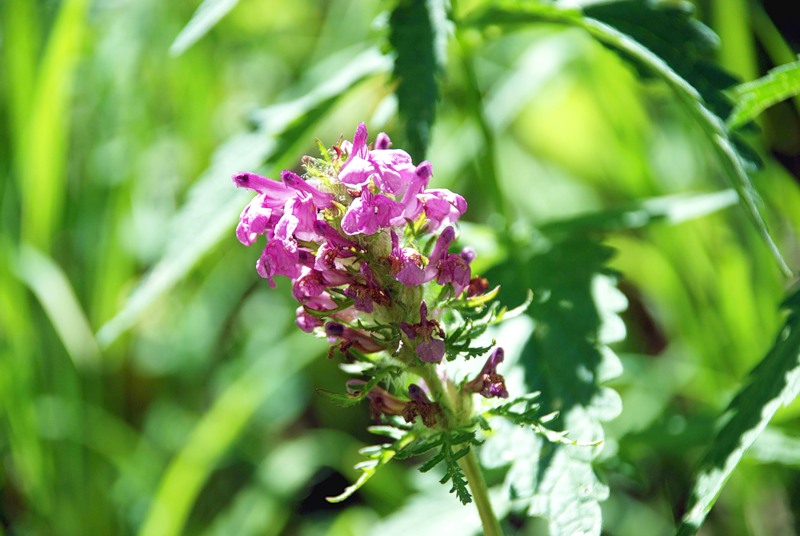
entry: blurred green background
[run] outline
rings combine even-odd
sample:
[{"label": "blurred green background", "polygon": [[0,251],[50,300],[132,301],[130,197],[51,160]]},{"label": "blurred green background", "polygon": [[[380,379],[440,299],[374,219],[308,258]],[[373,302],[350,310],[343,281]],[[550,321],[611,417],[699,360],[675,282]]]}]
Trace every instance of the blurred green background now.
[{"label": "blurred green background", "polygon": [[[0,535],[179,534],[300,535],[400,534],[410,525],[420,535],[442,530],[433,520],[457,519],[463,507],[407,464],[391,464],[344,505],[324,502],[356,477],[357,448],[369,443],[367,407],[337,409],[315,394],[314,387],[341,390],[345,375],[325,355],[325,343],[296,329],[289,285],[284,281],[273,291],[253,270],[259,250],[239,245],[232,231],[249,194],[234,189],[228,177],[235,171],[254,170],[276,177],[282,168],[296,168],[302,154],[316,154],[315,138],[330,146],[364,120],[373,136],[383,129],[404,146],[386,48],[388,2],[361,0],[242,0],[197,42],[175,41],[199,5],[196,0],[4,0],[0,5],[0,440]],[[522,237],[548,222],[627,207],[646,199],[673,194],[720,191],[728,187],[708,141],[664,86],[640,79],[632,69],[580,31],[543,23],[509,35],[463,30],[447,43],[437,116],[426,157],[434,164],[433,185],[461,192],[471,204],[464,220],[499,229],[501,220]],[[627,340],[617,346],[625,371],[610,384],[622,395],[623,414],[606,426],[606,446],[596,470],[612,490],[603,507],[605,532],[613,535],[670,534],[686,503],[692,467],[712,437],[713,422],[769,347],[782,319],[777,308],[787,284],[743,210],[736,205],[702,218],[610,233],[605,240],[618,251],[610,265],[622,273],[620,286],[628,298]],[[800,534],[800,404],[782,410],[726,486],[702,534]],[[750,140],[765,162],[754,181],[768,222],[791,267],[800,267],[800,124],[795,103],[785,102],[763,115]],[[697,16],[720,35],[719,62],[742,80],[753,80],[774,66],[796,59],[798,28],[774,26],[788,19],[778,2],[711,0],[697,4]],[[526,291],[522,279],[500,296],[513,306]],[[475,245],[484,259],[492,259],[492,236]],[[520,535],[542,526],[515,520]],[[459,2],[456,12],[467,12],[481,2]]]}]

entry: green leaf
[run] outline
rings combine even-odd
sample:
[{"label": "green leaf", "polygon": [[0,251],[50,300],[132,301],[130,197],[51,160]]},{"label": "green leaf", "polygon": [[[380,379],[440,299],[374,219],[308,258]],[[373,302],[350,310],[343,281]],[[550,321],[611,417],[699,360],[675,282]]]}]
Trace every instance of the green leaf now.
[{"label": "green leaf", "polygon": [[85,370],[98,368],[100,364],[100,351],[86,316],[65,273],[54,261],[31,246],[23,246],[20,250],[18,262],[18,275],[28,286],[40,302],[63,344],[77,368]]},{"label": "green leaf", "polygon": [[[738,80],[713,61],[720,39],[710,28],[693,18],[694,5],[686,1],[662,2],[648,0],[622,0],[588,5],[583,10],[585,15],[619,30],[632,38],[660,58],[676,73],[698,91],[711,110],[721,118],[726,117],[732,108],[730,100],[722,91],[736,84]],[[643,64],[641,74],[649,77],[653,75]],[[635,58],[628,57],[634,64],[639,65]]]},{"label": "green leaf", "polygon": [[[750,218],[785,276],[790,278],[793,274],[773,239],[759,210],[751,182],[745,168],[745,160],[720,118],[710,106],[723,110],[722,101],[716,99],[717,93],[711,88],[725,86],[724,81],[719,80],[714,84],[708,70],[699,70],[706,73],[705,78],[694,74],[695,70],[689,70],[690,79],[702,87],[697,88],[670,65],[668,58],[681,55],[665,52],[666,59],[647,47],[646,42],[658,50],[658,39],[651,39],[656,34],[646,25],[640,29],[631,21],[640,20],[647,24],[647,17],[629,15],[620,19],[612,17],[599,5],[586,11],[607,17],[613,23],[621,24],[622,28],[573,10],[527,3],[503,8],[490,8],[474,19],[474,24],[481,26],[500,25],[516,28],[535,22],[554,22],[582,28],[600,43],[614,51],[637,68],[664,82],[674,93],[678,101],[690,114],[711,144],[718,157],[724,174],[730,180]],[[620,4],[630,10],[642,9],[649,13],[652,8],[648,3],[642,0],[627,0],[610,5]],[[709,105],[704,99],[704,92],[711,100]],[[637,34],[645,43],[636,40]]]},{"label": "green leaf", "polygon": [[400,116],[405,124],[405,131],[408,142],[408,152],[418,161],[423,160],[430,140],[430,131],[435,118],[438,93],[436,76],[445,62],[446,26],[446,12],[444,0],[400,0],[391,14],[389,42],[395,52],[394,73],[397,83],[396,91]]},{"label": "green leaf", "polygon": [[728,118],[726,124],[729,130],[734,130],[751,121],[767,108],[788,98],[800,95],[800,60],[771,70],[764,76],[754,81],[742,84],[732,89],[731,94],[735,102],[735,106]]},{"label": "green leaf", "polygon": [[359,489],[371,478],[375,475],[380,467],[386,464],[394,458],[399,457],[406,447],[413,445],[417,438],[416,434],[409,430],[404,430],[388,427],[382,427],[377,430],[370,430],[384,436],[388,435],[395,438],[395,442],[364,447],[359,452],[368,458],[364,461],[359,463],[353,468],[361,472],[356,482],[349,486],[339,495],[325,498],[332,503],[338,503],[344,501]]},{"label": "green leaf", "polygon": [[734,190],[729,189],[710,193],[684,193],[647,199],[633,204],[624,208],[575,216],[568,219],[545,223],[538,230],[552,238],[560,239],[567,236],[589,232],[608,232],[639,228],[658,221],[672,224],[676,224],[713,213],[736,204],[739,198]]},{"label": "green leaf", "polygon": [[390,447],[392,446],[388,444],[380,452],[371,454],[370,459],[355,466],[354,468],[362,472],[356,482],[349,486],[340,494],[336,496],[326,497],[326,500],[332,503],[338,503],[344,501],[364,485],[371,477],[375,475],[379,467],[386,464],[393,458],[396,451]]},{"label": "green leaf", "polygon": [[[492,280],[501,279],[504,288],[532,287],[536,297],[528,312],[533,321],[533,332],[520,352],[507,351],[507,367],[521,368],[522,374],[507,372],[507,386],[510,392],[541,392],[535,403],[545,412],[560,411],[543,431],[519,426],[499,417],[489,421],[495,433],[488,438],[482,452],[482,460],[486,466],[502,466],[511,460],[505,482],[513,501],[512,507],[548,519],[551,535],[600,534],[602,524],[600,502],[608,497],[608,487],[599,481],[593,469],[593,460],[601,453],[597,443],[604,439],[603,423],[618,415],[621,408],[618,394],[600,384],[619,374],[621,366],[617,357],[606,345],[623,338],[625,329],[617,313],[625,308],[626,300],[615,287],[613,274],[604,267],[612,255],[612,250],[579,235],[551,245],[540,251],[535,251],[524,266],[509,266],[506,271],[488,275]],[[524,385],[514,385],[510,379],[523,375]],[[565,441],[562,431],[567,431],[574,441]],[[556,432],[542,438],[545,429]],[[548,420],[538,415],[540,421]]]},{"label": "green leaf", "polygon": [[202,37],[239,3],[239,0],[203,0],[190,20],[177,36],[170,47],[170,53],[176,56],[181,54],[190,47]]},{"label": "green leaf", "polygon": [[[28,116],[21,119],[27,123],[20,125],[20,137],[15,144],[18,153],[15,157],[17,179],[20,183],[21,199],[21,225],[24,240],[43,251],[48,252],[57,227],[66,194],[70,128],[68,122],[72,94],[71,87],[87,25],[85,20],[90,4],[89,0],[74,0],[59,3],[56,16],[36,76],[36,82],[29,97],[18,97],[29,104],[30,109],[21,111]],[[16,47],[9,44],[7,48],[12,50]]]},{"label": "green leaf", "polygon": [[741,460],[744,453],[756,440],[779,408],[792,402],[800,393],[800,302],[800,288],[783,303],[789,310],[789,315],[773,346],[766,356],[751,372],[747,383],[734,397],[721,419],[724,423],[709,449],[700,462],[695,475],[695,482],[686,512],[678,531],[678,535],[691,535],[697,532],[714,503],[722,487]]}]

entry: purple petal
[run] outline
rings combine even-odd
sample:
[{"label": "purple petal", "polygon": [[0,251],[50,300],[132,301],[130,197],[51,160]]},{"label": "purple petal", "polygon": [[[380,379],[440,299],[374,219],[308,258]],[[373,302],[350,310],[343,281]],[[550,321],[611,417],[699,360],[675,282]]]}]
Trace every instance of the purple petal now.
[{"label": "purple petal", "polygon": [[445,353],[445,345],[443,341],[436,339],[431,339],[417,344],[415,350],[420,360],[427,362],[440,363]]},{"label": "purple petal", "polygon": [[298,249],[296,243],[289,241],[285,242],[277,239],[274,239],[269,241],[258,261],[256,266],[258,272],[261,277],[268,279],[270,286],[274,287],[275,285],[273,278],[276,275],[283,275],[292,278],[300,276],[300,269],[298,265],[299,258]]},{"label": "purple petal", "polygon": [[455,231],[453,227],[448,227],[438,236],[430,257],[430,263],[435,265],[447,255],[448,248],[455,238]]},{"label": "purple petal", "polygon": [[391,147],[391,141],[388,135],[384,132],[380,132],[376,137],[374,146],[376,150],[385,150]]},{"label": "purple petal", "polygon": [[319,318],[307,312],[303,306],[299,306],[296,311],[296,324],[301,330],[308,333],[312,333],[314,329],[323,325],[323,321]]},{"label": "purple petal", "polygon": [[376,174],[377,170],[373,163],[356,155],[354,158],[348,160],[346,164],[341,169],[338,177],[341,182],[351,187],[357,188],[367,184],[372,176]]},{"label": "purple petal", "polygon": [[424,210],[429,221],[428,228],[429,232],[434,232],[443,225],[448,225],[456,222],[467,209],[467,204],[463,197],[448,190],[444,189],[430,189],[420,195],[424,206]]},{"label": "purple petal", "polygon": [[376,233],[383,227],[389,227],[391,220],[403,212],[403,208],[401,204],[379,194],[372,194],[367,188],[363,186],[361,196],[355,199],[342,220],[342,230],[349,235],[362,234],[371,235]]},{"label": "purple petal", "polygon": [[293,297],[299,302],[306,302],[311,298],[320,296],[325,290],[326,286],[321,273],[315,270],[304,269],[302,274],[294,281],[292,289]]},{"label": "purple petal", "polygon": [[332,206],[334,197],[333,194],[323,192],[308,183],[296,174],[289,170],[284,170],[281,174],[281,178],[284,184],[295,190],[306,194],[310,196],[317,208],[328,208]]},{"label": "purple petal", "polygon": [[454,289],[455,296],[458,297],[469,284],[471,277],[471,269],[464,259],[459,255],[453,254],[449,254],[438,264],[437,283],[441,285],[452,284]]},{"label": "purple petal", "polygon": [[259,234],[263,234],[274,227],[283,212],[274,208],[262,206],[264,195],[258,195],[244,208],[240,216],[240,220],[236,230],[237,237],[241,243],[248,246],[253,244],[256,240]]},{"label": "purple petal", "polygon": [[236,174],[232,178],[233,182],[239,187],[250,189],[264,196],[263,206],[282,206],[286,199],[295,195],[294,191],[288,188],[284,184],[256,174],[247,172],[241,172]]},{"label": "purple petal", "polygon": [[469,246],[465,246],[460,253],[461,258],[467,263],[472,263],[476,259],[477,255],[475,250]]}]

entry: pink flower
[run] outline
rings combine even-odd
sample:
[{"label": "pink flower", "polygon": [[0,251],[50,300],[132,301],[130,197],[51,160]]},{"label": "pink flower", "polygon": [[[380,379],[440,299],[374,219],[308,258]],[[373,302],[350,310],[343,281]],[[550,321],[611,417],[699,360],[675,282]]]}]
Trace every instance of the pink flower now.
[{"label": "pink flower", "polygon": [[361,234],[370,235],[377,233],[380,229],[391,225],[391,221],[403,213],[403,205],[381,194],[373,194],[367,187],[363,185],[360,197],[355,199],[342,220],[342,229],[349,235]]},{"label": "pink flower", "polygon": [[455,223],[467,209],[467,203],[463,197],[446,189],[430,189],[419,195],[423,204],[425,213],[428,220],[428,232],[436,232],[441,226]]},{"label": "pink flower", "polygon": [[435,267],[426,266],[421,255],[411,248],[401,248],[399,244],[399,238],[393,229],[391,232],[392,248],[392,252],[389,258],[392,274],[397,280],[407,286],[418,286],[434,279],[436,274]]},{"label": "pink flower", "polygon": [[434,266],[437,283],[441,285],[452,284],[455,297],[459,296],[469,284],[471,276],[471,270],[468,263],[462,255],[458,254],[451,254],[446,251],[455,238],[455,230],[451,227],[446,227],[437,240],[430,258],[430,262],[429,266]]},{"label": "pink flower", "polygon": [[282,206],[287,199],[295,195],[294,191],[290,189],[284,184],[256,174],[247,172],[241,172],[234,175],[232,179],[236,186],[246,188],[254,191],[264,196],[262,203],[263,206],[275,207]]},{"label": "pink flower", "polygon": [[300,276],[299,254],[297,244],[293,241],[283,241],[274,239],[269,241],[256,264],[257,271],[261,277],[266,278],[273,289],[276,286],[273,278],[276,275],[283,275],[292,278]]},{"label": "pink flower", "polygon": [[[445,335],[442,329],[435,320],[428,320],[427,315],[428,315],[427,306],[423,300],[420,307],[420,323],[412,325],[405,322],[401,322],[400,327],[407,337],[415,343],[415,351],[419,359],[425,362],[440,363],[445,354],[445,345],[443,339]],[[434,338],[435,335],[440,338]]]},{"label": "pink flower", "polygon": [[252,245],[256,240],[258,235],[264,233],[269,229],[273,228],[282,215],[282,210],[265,205],[265,196],[262,193],[253,199],[243,210],[240,216],[240,220],[236,230],[237,237],[241,243],[247,246]]},{"label": "pink flower", "polygon": [[504,350],[500,347],[496,347],[486,362],[480,373],[471,381],[466,383],[464,387],[465,390],[478,393],[487,398],[497,397],[498,398],[508,398],[508,392],[506,389],[503,376],[497,373],[497,367],[504,359]]}]

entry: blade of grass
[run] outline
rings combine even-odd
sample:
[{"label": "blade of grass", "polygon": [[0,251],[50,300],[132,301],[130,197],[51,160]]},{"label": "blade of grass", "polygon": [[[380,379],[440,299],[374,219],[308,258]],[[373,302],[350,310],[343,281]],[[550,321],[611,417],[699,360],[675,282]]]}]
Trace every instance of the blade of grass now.
[{"label": "blade of grass", "polygon": [[175,39],[170,48],[170,53],[176,56],[181,54],[201,38],[238,4],[240,0],[204,0],[197,9],[190,20]]},{"label": "blade of grass", "polygon": [[146,517],[139,531],[140,536],[176,536],[181,534],[192,506],[203,485],[224,453],[233,445],[249,420],[265,399],[276,391],[283,383],[321,353],[321,342],[301,333],[294,333],[284,339],[283,343],[271,349],[269,355],[259,360],[223,391],[203,418],[196,425],[182,449],[176,455],[165,472]]},{"label": "blade of grass", "polygon": [[31,246],[22,246],[18,261],[18,277],[25,282],[41,304],[77,369],[96,369],[100,364],[100,352],[89,323],[66,275],[54,261]]},{"label": "blade of grass", "polygon": [[23,126],[30,109],[30,104],[34,86],[37,48],[39,37],[39,30],[34,2],[5,2],[3,8],[4,19],[3,30],[5,43],[14,43],[14,46],[4,46],[4,67],[6,75],[4,82],[8,96],[8,107],[13,138],[19,143],[23,137]]},{"label": "blade of grass", "polygon": [[758,76],[758,68],[753,36],[750,30],[751,19],[747,16],[749,0],[715,0],[712,4],[712,18],[715,28],[721,39],[721,44],[719,48],[719,60],[722,66],[739,77],[743,80],[751,80]]},{"label": "blade of grass", "polygon": [[13,272],[15,252],[5,236],[0,235],[0,412],[2,428],[8,441],[15,484],[29,503],[46,515],[52,506],[49,488],[50,476],[44,450],[38,437],[36,412],[34,407],[36,350],[34,345],[37,338],[33,328],[34,324],[28,304],[28,296]]},{"label": "blade of grass", "polygon": [[30,104],[30,111],[16,158],[16,171],[21,193],[22,219],[22,234],[25,241],[48,252],[59,217],[66,187],[66,163],[68,132],[70,87],[84,32],[84,20],[90,0],[66,0],[61,4],[41,62]]}]

